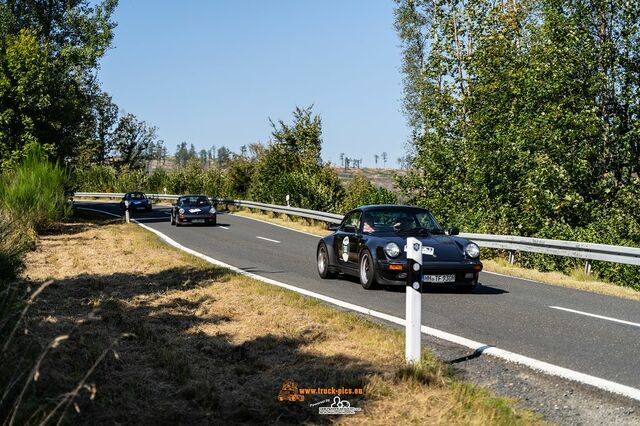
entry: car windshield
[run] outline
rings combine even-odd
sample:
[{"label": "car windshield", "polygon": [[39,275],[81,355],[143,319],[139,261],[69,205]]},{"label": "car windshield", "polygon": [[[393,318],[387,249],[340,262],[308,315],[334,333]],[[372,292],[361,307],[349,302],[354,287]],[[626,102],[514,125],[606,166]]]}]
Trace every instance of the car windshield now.
[{"label": "car windshield", "polygon": [[128,195],[128,199],[136,200],[140,200],[145,198],[145,195],[142,193],[129,193]]},{"label": "car windshield", "polygon": [[413,234],[423,233],[444,234],[443,230],[429,211],[418,208],[399,208],[383,208],[364,211],[362,232],[371,234],[384,233]]},{"label": "car windshield", "polygon": [[203,196],[191,196],[187,197],[184,197],[180,198],[178,204],[182,206],[204,206],[209,205],[209,202],[207,197]]}]

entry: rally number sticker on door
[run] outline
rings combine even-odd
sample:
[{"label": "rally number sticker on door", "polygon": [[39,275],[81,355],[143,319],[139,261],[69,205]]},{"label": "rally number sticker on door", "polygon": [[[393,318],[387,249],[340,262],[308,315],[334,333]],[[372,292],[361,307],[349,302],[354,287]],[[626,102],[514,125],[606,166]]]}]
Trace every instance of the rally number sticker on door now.
[{"label": "rally number sticker on door", "polygon": [[342,258],[344,262],[347,262],[349,257],[349,238],[348,236],[344,238],[342,242]]}]

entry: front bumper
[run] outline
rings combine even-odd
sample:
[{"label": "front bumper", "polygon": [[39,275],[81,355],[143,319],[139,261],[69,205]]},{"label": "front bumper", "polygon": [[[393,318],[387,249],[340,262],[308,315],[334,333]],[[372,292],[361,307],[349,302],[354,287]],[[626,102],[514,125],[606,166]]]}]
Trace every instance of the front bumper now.
[{"label": "front bumper", "polygon": [[187,223],[191,223],[198,224],[198,223],[205,224],[209,224],[216,223],[217,219],[217,215],[201,215],[186,214],[182,215],[178,215],[176,221],[181,224]]},{"label": "front bumper", "polygon": [[130,204],[128,208],[130,209],[128,210],[149,210],[152,208],[151,204]]},{"label": "front bumper", "polygon": [[[455,282],[444,283],[435,285],[473,285],[478,283],[478,276],[483,267],[482,263],[478,260],[474,261],[470,260],[459,262],[424,262],[422,270],[422,275],[455,275]],[[377,265],[378,275],[377,273],[378,282],[383,285],[406,285],[407,270],[406,261],[382,261],[378,260]],[[434,285],[434,283],[424,282],[423,285]]]}]

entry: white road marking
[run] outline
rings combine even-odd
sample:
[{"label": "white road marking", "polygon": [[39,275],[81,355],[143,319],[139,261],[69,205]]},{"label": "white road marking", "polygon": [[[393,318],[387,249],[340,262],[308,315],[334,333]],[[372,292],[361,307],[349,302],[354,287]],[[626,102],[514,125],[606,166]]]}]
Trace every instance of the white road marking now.
[{"label": "white road marking", "polygon": [[[421,326],[422,333],[469,348],[475,351],[528,367],[544,373],[589,385],[607,391],[640,401],[640,389],[632,387],[555,365],[491,346],[440,330],[425,326]],[[401,318],[317,293],[252,273],[215,259],[184,246],[162,233],[133,219],[132,221],[147,230],[155,234],[168,244],[176,248],[215,265],[229,269],[241,275],[248,277],[301,294],[321,300],[334,305],[391,322],[405,327],[405,320]]]},{"label": "white road marking", "polygon": [[636,323],[618,319],[610,317],[599,315],[581,311],[566,308],[557,306],[549,306],[549,308],[565,311],[578,314],[592,317],[619,323],[633,326],[640,327],[640,323]]},{"label": "white road marking", "polygon": [[225,226],[219,225],[216,226],[225,230],[228,230],[229,228]]},{"label": "white road marking", "polygon": [[251,217],[240,215],[235,215],[231,214],[232,216],[240,218],[252,220],[278,227],[289,230],[290,231],[296,232],[308,235],[315,237],[322,238],[322,235],[312,233],[296,229],[282,225],[267,221]]},{"label": "white road marking", "polygon": [[272,242],[276,243],[280,243],[280,241],[276,240],[263,237],[259,236],[256,236],[256,238]]}]

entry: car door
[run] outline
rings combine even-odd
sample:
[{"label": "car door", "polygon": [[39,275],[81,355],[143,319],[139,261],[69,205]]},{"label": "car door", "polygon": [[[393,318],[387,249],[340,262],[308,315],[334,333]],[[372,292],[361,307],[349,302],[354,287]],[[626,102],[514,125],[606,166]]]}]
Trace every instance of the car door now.
[{"label": "car door", "polygon": [[358,240],[361,213],[358,209],[347,214],[336,234],[334,242],[334,250],[340,266],[345,269],[357,270],[358,256],[359,238]]}]

